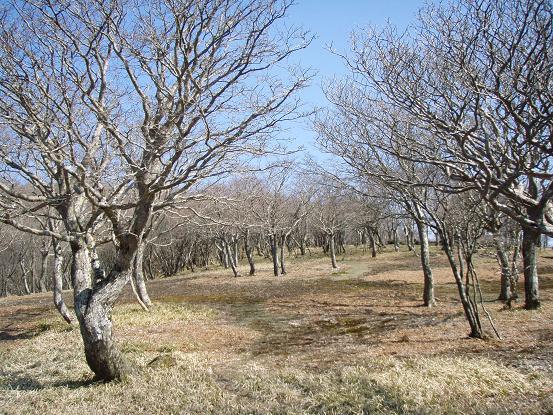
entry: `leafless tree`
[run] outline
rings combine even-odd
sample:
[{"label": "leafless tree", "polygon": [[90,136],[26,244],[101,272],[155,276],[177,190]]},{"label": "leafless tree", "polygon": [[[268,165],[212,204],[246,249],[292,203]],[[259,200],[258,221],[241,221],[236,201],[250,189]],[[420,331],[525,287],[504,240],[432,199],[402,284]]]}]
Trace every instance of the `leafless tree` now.
[{"label": "leafless tree", "polygon": [[[250,158],[269,151],[270,139],[281,123],[301,115],[296,94],[306,83],[308,76],[297,69],[283,82],[274,70],[294,52],[309,43],[302,32],[279,25],[291,2],[277,0],[153,1],[143,5],[117,1],[97,2],[84,0],[55,2],[22,1],[9,4],[2,18],[0,49],[0,116],[3,138],[0,148],[0,220],[20,230],[69,242],[72,253],[71,271],[76,315],[81,329],[87,363],[99,380],[122,379],[132,369],[114,343],[110,316],[112,307],[131,275],[134,258],[154,213],[184,201],[190,188],[203,181],[239,168]],[[107,218],[116,249],[113,266],[92,278],[93,268],[99,270],[89,244],[98,218]],[[64,224],[60,231],[31,227],[22,220],[47,207],[52,207],[52,219]]]},{"label": "leafless tree", "polygon": [[331,261],[332,268],[338,268],[336,260],[336,237],[339,232],[344,230],[352,220],[351,200],[344,190],[340,191],[332,187],[327,187],[321,186],[315,189],[316,195],[311,207],[312,214],[311,215],[314,226],[319,229],[325,234],[328,241],[328,251]]},{"label": "leafless tree", "polygon": [[265,180],[259,182],[259,186],[256,190],[257,194],[257,201],[252,207],[252,212],[262,231],[267,237],[273,262],[273,272],[275,276],[286,274],[285,250],[288,238],[308,213],[307,207],[312,195],[311,191],[305,186],[303,181],[298,180],[294,181],[296,172],[289,166],[270,170]]},{"label": "leafless tree", "polygon": [[471,330],[469,336],[483,339],[485,335],[480,317],[479,306],[485,313],[496,335],[501,338],[491,317],[484,306],[483,296],[473,259],[478,250],[478,242],[485,232],[490,219],[490,213],[485,203],[482,203],[481,198],[471,193],[464,193],[456,195],[435,192],[433,199],[434,203],[427,205],[427,213],[432,219],[433,227],[440,235],[443,248],[454,276],[465,315]]},{"label": "leafless tree", "polygon": [[[425,305],[430,307],[435,304],[433,279],[430,263],[427,216],[425,212],[429,189],[436,183],[436,169],[409,160],[396,154],[396,137],[405,135],[404,129],[408,127],[397,114],[390,113],[387,120],[382,120],[380,109],[367,106],[367,102],[352,83],[346,80],[342,83],[334,83],[333,88],[327,90],[327,96],[333,105],[333,109],[319,117],[315,122],[314,126],[318,134],[318,143],[325,152],[338,158],[339,162],[335,170],[325,169],[324,173],[340,185],[348,187],[369,197],[376,197],[382,200],[387,200],[387,218],[393,222],[390,238],[398,250],[398,230],[400,214],[392,215],[394,203],[411,217],[416,224],[419,238],[420,256],[424,279],[423,301]],[[375,254],[375,240],[370,240]],[[368,231],[371,238],[373,232]],[[407,154],[409,150],[402,149]]]},{"label": "leafless tree", "polygon": [[541,234],[552,235],[551,197],[553,193],[551,158],[553,151],[550,138],[552,133],[552,60],[550,51],[553,40],[553,6],[548,0],[486,0],[480,1],[464,0],[458,3],[446,5],[431,5],[422,10],[418,24],[407,33],[398,33],[392,26],[378,31],[371,29],[358,33],[353,42],[353,55],[347,59],[360,95],[368,102],[381,107],[382,118],[399,111],[410,117],[412,126],[403,137],[397,136],[395,149],[399,156],[414,162],[437,166],[460,187],[477,190],[486,201],[518,222],[523,228],[523,249],[526,309],[539,307],[538,279],[536,263],[536,248]]}]

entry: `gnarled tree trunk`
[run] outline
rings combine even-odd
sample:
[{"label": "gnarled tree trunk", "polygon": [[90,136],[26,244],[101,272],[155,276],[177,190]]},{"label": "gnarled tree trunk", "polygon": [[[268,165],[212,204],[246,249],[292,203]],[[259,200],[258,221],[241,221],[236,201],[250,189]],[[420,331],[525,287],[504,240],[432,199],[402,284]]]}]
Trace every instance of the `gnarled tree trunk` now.
[{"label": "gnarled tree trunk", "polygon": [[94,373],[96,378],[107,381],[124,379],[131,371],[131,367],[115,344],[112,332],[111,312],[113,304],[130,277],[129,266],[119,267],[119,273],[112,275],[95,285],[92,284],[92,262],[85,241],[73,241],[71,245],[73,261],[71,267],[71,271],[74,293],[75,312],[79,323],[81,335],[83,339],[86,360],[89,366]]}]

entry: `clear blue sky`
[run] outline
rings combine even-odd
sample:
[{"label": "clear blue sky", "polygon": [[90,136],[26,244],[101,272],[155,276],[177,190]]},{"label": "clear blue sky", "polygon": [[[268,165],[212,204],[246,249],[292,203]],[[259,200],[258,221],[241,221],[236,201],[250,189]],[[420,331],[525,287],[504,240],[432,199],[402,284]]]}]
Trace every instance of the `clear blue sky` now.
[{"label": "clear blue sky", "polygon": [[[304,67],[310,67],[318,73],[311,87],[302,94],[304,101],[309,105],[320,107],[326,105],[325,99],[320,86],[325,80],[345,73],[342,61],[327,50],[329,45],[338,51],[347,53],[349,49],[350,34],[355,29],[361,29],[369,25],[383,26],[388,20],[399,28],[405,28],[416,19],[417,11],[425,4],[423,0],[297,0],[295,5],[290,9],[287,22],[295,26],[301,26],[316,36],[309,48],[303,51],[296,57]],[[286,137],[292,137],[297,144],[311,149],[314,136],[310,130],[307,121],[293,126],[282,135]]]}]

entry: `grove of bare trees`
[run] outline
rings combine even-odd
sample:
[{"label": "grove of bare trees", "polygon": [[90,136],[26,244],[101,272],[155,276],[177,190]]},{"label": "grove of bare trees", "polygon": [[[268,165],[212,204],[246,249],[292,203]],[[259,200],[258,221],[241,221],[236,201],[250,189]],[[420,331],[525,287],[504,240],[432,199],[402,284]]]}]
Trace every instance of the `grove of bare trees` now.
[{"label": "grove of bare trees", "polygon": [[[499,338],[499,333],[484,305],[474,258],[483,248],[498,256],[498,298],[509,306],[518,298],[518,271],[524,275],[524,307],[531,310],[540,306],[537,252],[545,236],[553,236],[552,83],[553,6],[546,0],[470,0],[424,7],[412,27],[401,33],[395,27],[356,29],[350,53],[340,53],[348,74],[323,88],[329,105],[316,113],[303,105],[300,96],[313,74],[290,63],[311,42],[311,35],[286,23],[286,16],[293,12],[292,0],[153,0],[142,4],[123,0],[15,0],[2,5],[0,47],[0,296],[52,291],[56,307],[68,323],[78,321],[88,365],[98,380],[121,380],[134,370],[115,344],[110,313],[123,288],[129,283],[145,311],[156,305],[147,292],[147,281],[215,265],[229,269],[229,277],[244,278],[257,274],[257,261],[270,260],[275,279],[286,275],[289,257],[307,255],[316,247],[328,256],[329,270],[340,268],[340,257],[352,244],[370,250],[373,257],[389,243],[398,251],[402,244],[420,258],[422,306],[440,306],[434,295],[431,249],[432,241],[446,254],[472,338],[484,338],[483,314]],[[281,126],[311,116],[319,153],[306,163],[278,139]],[[73,289],[74,312],[63,303],[62,290]]]}]

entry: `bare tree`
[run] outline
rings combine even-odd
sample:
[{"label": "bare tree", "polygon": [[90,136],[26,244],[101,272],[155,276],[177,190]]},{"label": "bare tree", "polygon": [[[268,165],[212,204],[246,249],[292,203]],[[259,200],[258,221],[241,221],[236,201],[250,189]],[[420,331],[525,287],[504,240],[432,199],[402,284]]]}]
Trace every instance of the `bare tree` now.
[{"label": "bare tree", "polygon": [[370,29],[354,38],[352,57],[347,60],[360,93],[373,103],[380,103],[383,119],[389,113],[401,111],[413,119],[409,133],[397,138],[395,149],[399,156],[412,161],[437,166],[460,187],[477,190],[486,201],[518,222],[523,228],[523,250],[525,285],[525,308],[532,309],[539,307],[538,279],[536,263],[536,248],[541,234],[552,235],[551,199],[553,188],[551,167],[552,101],[552,64],[550,46],[553,41],[553,11],[551,2],[544,0],[479,1],[465,0],[457,4],[429,6],[421,12],[419,22],[408,34],[402,34],[390,27],[380,31]]},{"label": "bare tree", "polygon": [[332,187],[326,187],[320,186],[316,191],[315,199],[312,208],[311,206],[312,213],[311,217],[315,227],[319,228],[327,236],[328,246],[328,251],[331,261],[332,268],[338,268],[336,260],[336,237],[339,232],[344,230],[351,221],[351,200],[344,190],[340,191]]},{"label": "bare tree", "polygon": [[[154,1],[144,5],[83,0],[57,3],[23,1],[11,5],[3,16],[0,46],[0,115],[4,138],[0,148],[0,220],[23,231],[68,242],[72,252],[71,270],[76,315],[81,329],[87,363],[99,380],[123,379],[132,368],[114,343],[110,315],[114,303],[130,278],[135,257],[153,213],[182,202],[195,184],[236,169],[251,156],[267,152],[271,137],[281,123],[300,116],[296,92],[306,84],[307,75],[297,70],[287,83],[275,76],[274,67],[282,64],[290,54],[309,43],[301,31],[276,27],[291,5],[288,1]],[[97,263],[89,244],[95,222],[101,217],[108,219],[116,250],[113,266],[92,278]],[[52,219],[63,222],[63,231],[33,228],[22,220],[47,206],[52,207]]]},{"label": "bare tree", "polygon": [[285,255],[285,250],[288,239],[292,233],[308,213],[307,207],[312,195],[308,188],[304,187],[304,183],[299,180],[294,181],[296,172],[288,165],[283,167],[271,170],[264,181],[260,181],[256,190],[258,197],[256,203],[252,207],[252,212],[262,231],[267,237],[273,262],[273,272],[275,276],[286,274]]},{"label": "bare tree", "polygon": [[[400,214],[393,217],[393,205],[398,205],[414,220],[418,230],[421,264],[424,278],[423,301],[428,308],[435,304],[433,279],[430,263],[427,216],[425,212],[429,189],[436,183],[436,169],[409,160],[396,154],[396,138],[408,134],[403,131],[409,127],[399,118],[395,118],[393,113],[388,115],[388,120],[381,120],[380,108],[371,108],[351,83],[347,80],[343,83],[333,83],[333,89],[327,90],[327,95],[334,108],[316,119],[314,126],[318,134],[318,143],[325,152],[338,158],[339,164],[334,170],[324,169],[324,174],[340,185],[347,187],[368,197],[376,197],[382,200],[387,199],[387,213],[388,221],[393,221],[390,238],[398,250],[398,230]],[[373,236],[374,231],[368,229],[374,257],[376,254],[376,243]],[[409,149],[402,149],[407,155]]]}]

